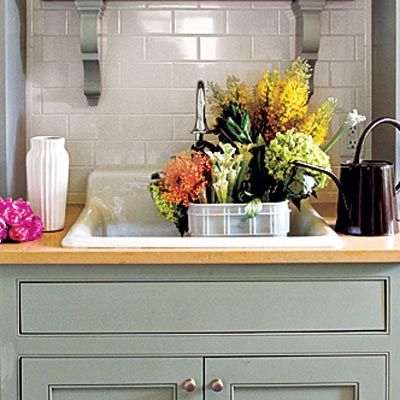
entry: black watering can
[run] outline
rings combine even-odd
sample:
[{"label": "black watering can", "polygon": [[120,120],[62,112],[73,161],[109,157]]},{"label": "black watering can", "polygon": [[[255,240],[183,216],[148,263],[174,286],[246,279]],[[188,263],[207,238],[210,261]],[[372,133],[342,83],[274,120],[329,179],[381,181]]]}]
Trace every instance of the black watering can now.
[{"label": "black watering can", "polygon": [[390,124],[400,130],[400,122],[390,118],[380,118],[369,124],[360,137],[353,161],[346,161],[341,164],[340,180],[331,172],[319,167],[298,161],[294,165],[326,174],[338,185],[339,193],[335,231],[346,234],[369,236],[386,235],[392,235],[398,232],[398,224],[396,196],[400,191],[400,182],[394,185],[394,173],[393,162],[378,160],[360,160],[366,139],[372,130],[382,124]]}]

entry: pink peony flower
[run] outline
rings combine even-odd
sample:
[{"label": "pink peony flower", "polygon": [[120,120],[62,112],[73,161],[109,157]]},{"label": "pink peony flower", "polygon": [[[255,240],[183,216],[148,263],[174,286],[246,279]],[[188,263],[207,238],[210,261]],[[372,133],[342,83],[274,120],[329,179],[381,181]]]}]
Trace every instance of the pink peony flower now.
[{"label": "pink peony flower", "polygon": [[33,212],[28,202],[26,202],[20,198],[14,201],[10,197],[4,200],[0,199],[0,217],[4,220],[6,224],[12,227],[13,226],[21,224],[25,219],[32,216]]},{"label": "pink peony flower", "polygon": [[17,242],[23,242],[32,241],[38,239],[42,236],[43,232],[43,225],[40,217],[32,215],[27,218],[22,222],[18,225],[16,225],[10,228],[8,234],[10,239]]},{"label": "pink peony flower", "polygon": [[14,201],[10,197],[4,200],[0,198],[0,242],[8,238],[17,242],[23,242],[35,240],[39,238],[43,235],[43,225],[40,217],[34,215],[29,203],[20,198]]},{"label": "pink peony flower", "polygon": [[4,240],[8,237],[8,232],[7,225],[4,220],[4,219],[0,217],[0,242]]}]

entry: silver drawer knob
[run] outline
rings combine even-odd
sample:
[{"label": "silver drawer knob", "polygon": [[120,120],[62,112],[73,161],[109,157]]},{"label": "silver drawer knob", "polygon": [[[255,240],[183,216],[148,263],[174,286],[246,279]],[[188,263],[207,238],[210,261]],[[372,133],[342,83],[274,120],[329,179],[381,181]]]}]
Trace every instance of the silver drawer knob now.
[{"label": "silver drawer knob", "polygon": [[215,392],[219,392],[223,390],[224,386],[223,381],[219,378],[215,378],[211,383],[211,389]]},{"label": "silver drawer knob", "polygon": [[196,390],[197,386],[196,380],[192,378],[188,378],[183,384],[183,388],[188,392],[192,392]]}]

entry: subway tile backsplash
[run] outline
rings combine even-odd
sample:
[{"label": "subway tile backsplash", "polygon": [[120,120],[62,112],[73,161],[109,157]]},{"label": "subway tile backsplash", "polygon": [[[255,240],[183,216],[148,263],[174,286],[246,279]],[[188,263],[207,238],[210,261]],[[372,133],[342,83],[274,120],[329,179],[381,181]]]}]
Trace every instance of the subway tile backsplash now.
[{"label": "subway tile backsplash", "polygon": [[[28,139],[34,135],[60,135],[66,137],[71,160],[69,201],[83,202],[87,175],[97,166],[129,164],[156,164],[165,162],[169,156],[190,146],[193,139],[190,133],[194,123],[195,84],[198,79],[223,82],[227,74],[234,73],[253,83],[264,69],[286,69],[294,57],[294,21],[289,0],[273,1],[108,1],[99,29],[103,92],[98,107],[89,107],[83,94],[83,70],[80,57],[79,18],[73,2],[30,0],[28,4]],[[336,128],[347,111],[355,107],[365,114],[370,114],[370,60],[371,56],[370,27],[370,0],[328,0],[321,19],[321,45],[315,77],[316,90],[312,100],[318,102],[328,96],[338,97],[339,108],[332,125]],[[332,185],[319,196],[322,201],[333,201],[336,195]],[[341,161],[339,145],[332,154],[332,162],[337,165]]]}]

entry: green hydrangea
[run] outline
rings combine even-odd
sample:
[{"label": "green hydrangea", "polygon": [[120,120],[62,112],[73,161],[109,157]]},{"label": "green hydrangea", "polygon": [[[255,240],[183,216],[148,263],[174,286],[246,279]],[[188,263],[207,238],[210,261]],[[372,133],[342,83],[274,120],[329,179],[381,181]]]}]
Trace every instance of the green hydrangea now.
[{"label": "green hydrangea", "polygon": [[178,209],[176,205],[172,203],[166,201],[162,195],[159,185],[155,183],[151,183],[148,187],[148,189],[151,195],[155,205],[161,217],[173,223],[177,224],[179,219],[180,214]]},{"label": "green hydrangea", "polygon": [[292,164],[296,161],[300,161],[330,170],[329,156],[321,150],[319,146],[315,143],[310,135],[289,130],[287,133],[278,133],[272,141],[270,141],[265,151],[265,165],[267,173],[274,178],[277,182],[282,184],[285,192],[286,198],[290,200],[306,198],[319,189],[325,187],[328,181],[328,177],[324,174],[296,167]]}]

